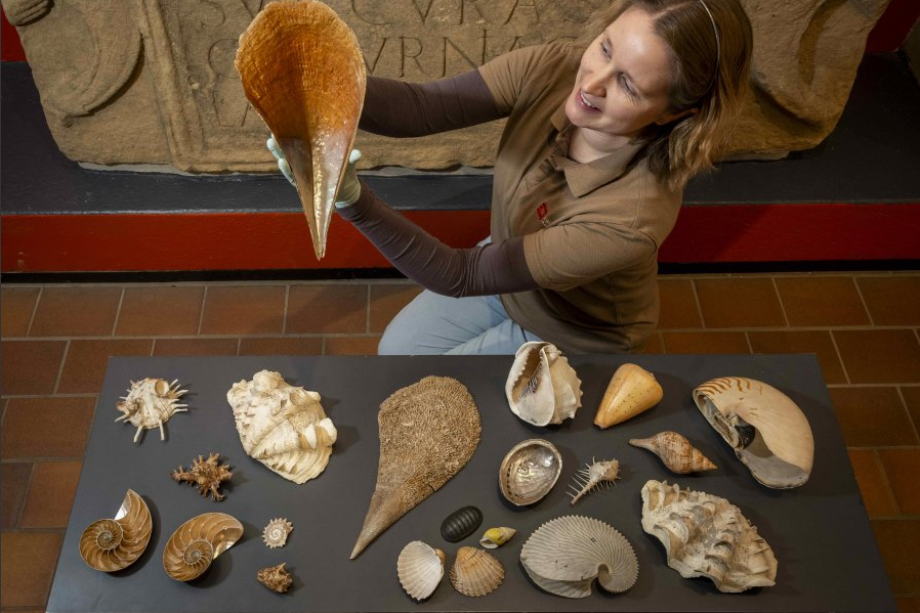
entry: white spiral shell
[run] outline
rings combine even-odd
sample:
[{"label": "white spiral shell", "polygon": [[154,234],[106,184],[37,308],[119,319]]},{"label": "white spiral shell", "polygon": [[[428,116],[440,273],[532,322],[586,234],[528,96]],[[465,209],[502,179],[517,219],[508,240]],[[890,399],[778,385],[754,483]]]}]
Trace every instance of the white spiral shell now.
[{"label": "white spiral shell", "polygon": [[293,525],[284,518],[277,518],[270,521],[263,531],[263,540],[266,546],[272,549],[282,547],[286,544],[287,539],[289,535],[293,530]]}]

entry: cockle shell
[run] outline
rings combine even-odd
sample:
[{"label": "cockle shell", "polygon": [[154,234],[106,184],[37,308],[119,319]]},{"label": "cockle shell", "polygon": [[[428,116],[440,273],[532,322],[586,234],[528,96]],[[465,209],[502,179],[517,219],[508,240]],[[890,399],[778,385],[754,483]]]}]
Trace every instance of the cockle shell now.
[{"label": "cockle shell", "polygon": [[506,396],[512,412],[526,422],[540,426],[560,423],[567,418],[573,418],[581,403],[582,392],[580,380],[564,355],[558,348],[550,343],[540,342],[526,342],[518,349],[506,383]]},{"label": "cockle shell", "polygon": [[179,581],[189,581],[198,577],[208,568],[214,559],[231,547],[240,539],[243,533],[243,525],[232,516],[222,513],[207,513],[192,518],[176,529],[166,544],[163,555],[163,565],[166,572],[170,577]]},{"label": "cockle shell", "polygon": [[133,442],[137,443],[144,429],[150,429],[159,428],[161,440],[165,440],[163,425],[174,414],[180,412],[187,412],[187,405],[179,404],[179,400],[188,390],[178,390],[179,386],[176,380],[170,383],[163,379],[155,378],[146,378],[137,382],[131,381],[131,386],[126,396],[121,399],[115,406],[123,415],[117,418],[114,422],[125,421],[137,427]]},{"label": "cockle shell", "polygon": [[522,547],[520,559],[528,575],[541,588],[551,593],[568,598],[583,598],[591,595],[591,585],[596,577],[605,591],[613,593],[623,593],[634,585],[638,576],[638,562],[632,547],[628,540],[612,526],[593,518],[573,515],[558,518],[545,523],[532,534]]},{"label": "cockle shell", "polygon": [[445,555],[442,550],[433,548],[421,541],[412,541],[403,548],[397,560],[397,572],[400,583],[404,590],[416,601],[426,600],[436,589],[442,580],[444,573]]},{"label": "cockle shell", "polygon": [[275,136],[293,172],[299,197],[309,225],[316,257],[322,259],[336,195],[342,181],[362,110],[366,85],[366,68],[355,33],[325,4],[312,0],[283,0],[266,5],[241,36],[235,63],[248,99]]},{"label": "cockle shell", "polygon": [[430,376],[397,391],[383,402],[378,417],[380,444],[380,455],[376,487],[361,531],[350,557],[354,559],[384,530],[442,486],[465,466],[477,448],[481,435],[481,422],[479,412],[467,388],[453,378]]},{"label": "cockle shell", "polygon": [[284,518],[277,518],[271,520],[263,530],[263,540],[266,546],[272,549],[282,547],[285,545],[288,537],[293,530],[293,525]]},{"label": "cockle shell", "polygon": [[237,430],[246,453],[286,479],[301,484],[320,475],[325,469],[337,437],[337,431],[320,404],[321,396],[317,393],[287,384],[278,372],[263,370],[254,375],[252,381],[241,381],[235,384],[227,394],[227,399],[233,410]]},{"label": "cockle shell", "polygon": [[290,588],[293,582],[293,578],[289,572],[285,569],[286,563],[283,563],[276,566],[262,569],[257,572],[257,580],[266,587],[278,593],[286,593]]},{"label": "cockle shell", "polygon": [[562,456],[553,444],[543,439],[529,439],[517,444],[507,453],[500,466],[499,478],[500,490],[506,499],[517,506],[534,504],[548,494],[557,481],[562,469]]},{"label": "cockle shell", "polygon": [[736,593],[755,587],[774,586],[777,569],[777,561],[771,548],[736,506],[725,499],[699,491],[681,490],[677,484],[671,485],[650,479],[641,490],[642,504],[642,526],[645,532],[658,538],[666,548],[668,566],[678,571],[684,578],[703,577],[710,578],[721,592]]},{"label": "cockle shell", "polygon": [[627,420],[657,405],[663,397],[663,389],[652,374],[636,364],[627,363],[620,366],[615,372],[605,392],[595,417],[594,423],[601,428],[606,428]]},{"label": "cockle shell", "polygon": [[585,468],[578,471],[570,488],[573,493],[571,503],[573,505],[581,498],[587,494],[600,487],[608,487],[616,481],[619,477],[619,462],[615,459],[604,461],[594,461],[592,458],[592,462],[587,464]]},{"label": "cockle shell", "polygon": [[148,545],[152,532],[152,518],[147,504],[137,493],[129,489],[115,518],[99,520],[89,525],[82,533],[79,544],[81,557],[92,568],[105,572],[112,572],[124,569],[136,561],[143,553]]},{"label": "cockle shell", "polygon": [[797,405],[787,396],[775,388],[763,382],[743,377],[724,377],[711,380],[693,390],[693,400],[708,421],[730,446],[734,448],[736,456],[748,467],[756,480],[767,487],[784,489],[802,486],[809,479],[814,459],[814,440],[808,420]]},{"label": "cockle shell", "polygon": [[491,554],[485,551],[471,547],[461,547],[457,552],[455,561],[450,571],[450,580],[455,589],[463,595],[470,597],[479,597],[487,595],[499,587],[505,578],[505,570],[500,561]]},{"label": "cockle shell", "polygon": [[486,530],[480,540],[480,545],[487,549],[495,549],[510,541],[517,531],[509,527],[497,527]]},{"label": "cockle shell", "polygon": [[677,474],[686,474],[717,469],[716,465],[709,460],[700,450],[695,447],[682,435],[673,431],[665,431],[648,438],[642,439],[632,439],[628,441],[630,445],[648,450],[657,455],[668,469]]}]

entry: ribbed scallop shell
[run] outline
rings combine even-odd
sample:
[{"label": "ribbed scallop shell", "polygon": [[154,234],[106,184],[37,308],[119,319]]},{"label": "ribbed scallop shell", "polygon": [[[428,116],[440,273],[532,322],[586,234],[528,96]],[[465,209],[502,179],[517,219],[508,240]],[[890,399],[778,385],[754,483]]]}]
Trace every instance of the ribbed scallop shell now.
[{"label": "ribbed scallop shell", "polygon": [[521,561],[531,579],[544,590],[567,598],[583,598],[591,594],[591,584],[596,577],[604,590],[614,593],[624,592],[634,585],[638,576],[638,562],[632,547],[628,540],[614,528],[597,519],[581,516],[564,516],[548,522],[536,530],[524,544],[521,554]]},{"label": "ribbed scallop shell", "polygon": [[442,523],[440,531],[443,538],[447,541],[452,543],[459,542],[474,532],[481,525],[483,518],[482,512],[477,507],[471,506],[467,506],[456,511],[447,517]]},{"label": "ribbed scallop shell", "polygon": [[504,458],[500,468],[499,480],[502,493],[508,501],[518,506],[534,504],[545,496],[557,482],[562,469],[562,456],[554,446],[544,439],[528,439],[512,448]]},{"label": "ribbed scallop shell", "polygon": [[195,517],[182,524],[173,534],[166,544],[163,555],[163,563],[166,573],[175,580],[188,581],[197,578],[207,569],[215,558],[235,544],[243,534],[243,525],[232,516],[222,513],[207,513]]},{"label": "ribbed scallop shell", "polygon": [[648,438],[642,439],[629,439],[629,445],[645,449],[657,455],[667,468],[678,475],[717,469],[716,465],[709,460],[700,450],[695,447],[682,435],[673,431],[665,431]]},{"label": "ribbed scallop shell", "polygon": [[451,583],[458,592],[468,597],[479,597],[487,595],[499,587],[505,577],[505,571],[500,561],[488,552],[471,547],[461,547],[457,553],[455,561],[450,572]]},{"label": "ribbed scallop shell", "polygon": [[541,342],[526,342],[517,350],[513,364],[506,382],[506,397],[512,412],[526,422],[540,426],[560,423],[566,419],[573,418],[581,404],[582,391],[581,382],[574,369],[560,350],[551,343]]},{"label": "ribbed scallop shell", "polygon": [[146,549],[152,533],[152,519],[148,506],[137,493],[129,489],[115,518],[99,520],[89,525],[82,534],[79,545],[81,557],[92,568],[106,572],[112,572],[124,569],[136,561]]},{"label": "ribbed scallop shell", "polygon": [[440,549],[435,549],[421,541],[413,541],[406,545],[401,552],[397,561],[397,572],[400,583],[405,591],[416,601],[427,599],[436,589],[443,578],[445,555]]}]

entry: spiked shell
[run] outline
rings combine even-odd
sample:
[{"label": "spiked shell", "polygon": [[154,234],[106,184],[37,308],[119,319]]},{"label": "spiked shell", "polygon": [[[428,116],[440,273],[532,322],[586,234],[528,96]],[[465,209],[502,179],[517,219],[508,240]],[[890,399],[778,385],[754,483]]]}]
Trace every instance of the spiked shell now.
[{"label": "spiked shell", "polygon": [[105,572],[114,572],[126,568],[135,562],[143,553],[148,545],[152,532],[152,518],[147,504],[137,493],[129,489],[114,519],[103,519],[92,523],[82,533],[79,544],[81,557],[91,568]]},{"label": "spiked shell", "polygon": [[166,544],[163,555],[163,565],[166,572],[170,577],[179,581],[190,581],[200,576],[210,565],[214,559],[231,547],[243,536],[243,525],[232,516],[222,513],[207,513],[192,518],[176,529]]},{"label": "spiked shell", "polygon": [[433,548],[421,541],[412,541],[403,548],[397,560],[397,574],[401,585],[410,597],[420,602],[430,597],[439,585],[444,575],[445,554],[442,550]]},{"label": "spiked shell", "polygon": [[601,428],[607,428],[627,420],[657,405],[663,397],[663,390],[652,373],[635,364],[627,363],[620,366],[615,372],[605,392],[595,417],[594,423]]},{"label": "spiked shell", "polygon": [[284,518],[277,518],[270,521],[263,530],[263,541],[266,546],[272,549],[283,547],[286,543],[288,537],[293,530],[293,525]]},{"label": "spiked shell", "polygon": [[293,582],[293,578],[289,572],[285,569],[286,563],[283,563],[276,566],[262,569],[257,572],[257,580],[266,587],[278,593],[286,593],[290,588]]},{"label": "spiked shell", "polygon": [[557,481],[562,470],[562,456],[553,444],[543,439],[529,439],[517,444],[507,453],[500,466],[499,479],[500,490],[506,499],[517,506],[524,506],[536,503],[548,494]]},{"label": "spiked shell", "polygon": [[564,355],[558,348],[550,343],[540,342],[526,342],[518,349],[506,383],[506,397],[512,412],[523,420],[534,425],[542,426],[561,423],[564,419],[573,418],[581,403],[582,392],[580,380]]},{"label": "spiked shell", "polygon": [[235,65],[240,74],[245,94],[277,139],[294,174],[298,193],[309,224],[316,258],[321,260],[325,253],[327,234],[336,195],[342,181],[362,110],[366,85],[366,68],[357,39],[353,31],[325,4],[312,0],[282,0],[267,5],[255,18],[240,38]]},{"label": "spiked shell", "polygon": [[461,547],[457,552],[455,561],[450,571],[450,580],[455,589],[463,595],[470,597],[479,597],[487,595],[499,587],[505,578],[505,570],[500,561],[491,554],[485,551],[471,547]]},{"label": "spiked shell", "polygon": [[123,415],[115,419],[116,422],[123,421],[137,427],[134,439],[135,444],[139,441],[142,431],[146,429],[160,428],[161,441],[166,439],[163,425],[175,413],[187,411],[187,405],[178,403],[181,396],[185,394],[188,390],[180,390],[176,379],[171,384],[164,379],[154,378],[146,378],[137,382],[132,381],[127,395],[122,398],[115,406]]},{"label": "spiked shell", "polygon": [[592,459],[591,463],[586,464],[585,468],[578,471],[570,488],[573,493],[571,502],[572,506],[582,497],[601,487],[608,487],[619,478],[619,462],[614,459],[603,461],[596,461]]},{"label": "spiked shell", "polygon": [[717,469],[716,465],[709,460],[700,450],[695,447],[682,435],[673,431],[665,431],[648,438],[642,439],[629,439],[629,445],[648,450],[657,455],[668,469],[677,474],[686,474]]},{"label": "spiked shell", "polygon": [[210,496],[213,501],[217,502],[222,501],[226,496],[220,492],[221,482],[230,480],[232,474],[228,465],[219,463],[220,453],[211,453],[206,461],[200,454],[192,464],[188,472],[181,466],[171,474],[173,479],[180,483],[184,482],[197,487],[200,494],[205,497]]}]

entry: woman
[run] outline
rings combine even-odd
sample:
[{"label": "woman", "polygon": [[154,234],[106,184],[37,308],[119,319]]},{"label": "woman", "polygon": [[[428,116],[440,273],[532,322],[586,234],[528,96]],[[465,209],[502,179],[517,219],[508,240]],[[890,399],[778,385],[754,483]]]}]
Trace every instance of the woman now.
[{"label": "woman", "polygon": [[584,45],[560,42],[516,50],[463,75],[417,86],[379,78],[369,78],[361,129],[390,136],[421,136],[508,117],[495,164],[490,243],[467,249],[450,249],[390,209],[358,180],[351,165],[335,204],[341,216],[353,223],[399,270],[426,289],[390,323],[379,345],[379,354],[511,354],[525,341],[546,340],[569,352],[624,353],[642,351],[658,319],[657,250],[675,224],[685,183],[696,173],[711,168],[747,84],[752,44],[751,26],[737,0],[615,0],[588,30],[596,37]]}]

